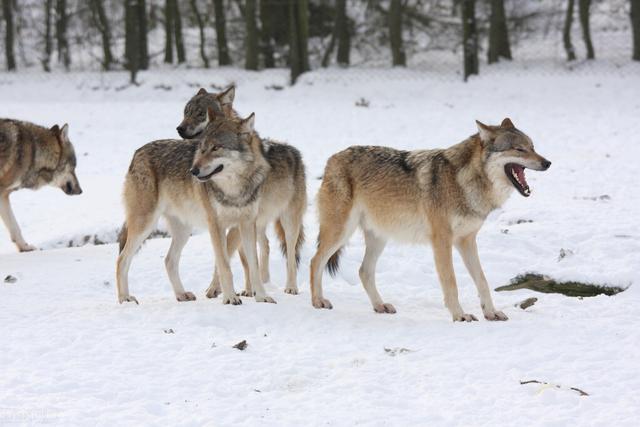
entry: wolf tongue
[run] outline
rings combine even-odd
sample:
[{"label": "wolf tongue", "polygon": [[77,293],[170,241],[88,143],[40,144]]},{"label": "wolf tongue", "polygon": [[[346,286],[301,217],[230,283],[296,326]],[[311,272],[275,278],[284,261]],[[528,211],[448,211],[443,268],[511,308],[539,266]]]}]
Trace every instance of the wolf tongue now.
[{"label": "wolf tongue", "polygon": [[517,165],[513,168],[516,173],[518,178],[518,180],[523,187],[524,188],[528,188],[528,184],[526,180],[524,172],[524,168],[518,165]]}]

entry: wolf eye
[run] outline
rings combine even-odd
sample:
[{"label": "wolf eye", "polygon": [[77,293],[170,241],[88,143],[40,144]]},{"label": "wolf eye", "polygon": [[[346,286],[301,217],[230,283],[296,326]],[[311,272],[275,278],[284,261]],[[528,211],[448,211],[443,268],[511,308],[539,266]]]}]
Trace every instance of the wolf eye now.
[{"label": "wolf eye", "polygon": [[515,148],[515,150],[519,152],[523,152],[523,153],[527,151],[526,149],[520,148]]},{"label": "wolf eye", "polygon": [[211,147],[211,151],[217,151],[219,148],[219,146],[215,145],[214,145]]}]

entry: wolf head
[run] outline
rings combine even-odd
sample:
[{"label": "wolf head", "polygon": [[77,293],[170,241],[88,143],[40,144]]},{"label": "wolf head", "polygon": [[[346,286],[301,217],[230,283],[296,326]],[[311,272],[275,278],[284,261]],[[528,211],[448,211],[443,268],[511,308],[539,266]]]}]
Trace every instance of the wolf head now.
[{"label": "wolf head", "polygon": [[530,138],[515,127],[509,118],[505,118],[499,126],[489,126],[477,121],[478,135],[485,151],[486,167],[491,176],[505,184],[514,186],[522,196],[527,197],[532,193],[526,180],[524,170],[527,168],[539,171],[547,170],[552,163],[537,153]]},{"label": "wolf head", "polygon": [[235,89],[233,85],[220,94],[209,93],[202,87],[196,95],[189,100],[185,107],[183,120],[177,128],[178,134],[185,139],[191,139],[200,136],[204,130],[208,122],[208,109],[212,107],[216,114],[228,117],[232,117],[232,105],[235,95]]},{"label": "wolf head", "polygon": [[199,180],[203,182],[224,177],[231,178],[243,175],[252,167],[255,160],[257,146],[254,146],[253,129],[255,115],[253,113],[245,119],[225,118],[217,114],[211,106],[207,114],[210,124],[205,128],[195,153],[190,173]]},{"label": "wolf head", "polygon": [[60,153],[58,163],[53,174],[53,178],[50,184],[58,187],[68,195],[78,195],[83,193],[75,173],[76,163],[76,158],[74,149],[68,135],[69,125],[65,124],[61,127],[55,125],[49,130],[56,139],[56,141],[60,148]]}]

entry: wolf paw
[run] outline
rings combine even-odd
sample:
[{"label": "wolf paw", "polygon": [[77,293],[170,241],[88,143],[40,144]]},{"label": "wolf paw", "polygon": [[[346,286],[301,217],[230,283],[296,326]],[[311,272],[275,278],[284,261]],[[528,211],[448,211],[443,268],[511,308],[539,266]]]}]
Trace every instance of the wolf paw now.
[{"label": "wolf paw", "polygon": [[385,303],[381,303],[374,306],[374,311],[377,313],[387,313],[392,314],[396,313],[396,310],[392,304]]},{"label": "wolf paw", "polygon": [[241,291],[240,296],[248,297],[252,297],[256,295],[255,294],[252,290],[248,290],[244,289],[246,290]]},{"label": "wolf paw", "polygon": [[493,311],[488,311],[484,313],[484,316],[486,320],[493,321],[504,321],[508,320],[508,317],[501,311],[495,310],[491,310]]},{"label": "wolf paw", "polygon": [[176,295],[176,297],[177,301],[181,302],[188,301],[194,301],[196,300],[196,296],[191,292],[186,292]]},{"label": "wolf paw", "polygon": [[207,289],[206,293],[206,297],[209,298],[217,298],[222,292],[220,288],[221,287],[217,287],[211,286]]},{"label": "wolf paw", "polygon": [[124,302],[135,302],[135,304],[139,305],[139,303],[137,299],[133,296],[129,295],[125,296],[119,296],[118,300],[121,305]]},{"label": "wolf paw", "polygon": [[235,294],[233,295],[223,297],[223,304],[240,305],[242,304],[242,300],[236,295]]},{"label": "wolf paw", "polygon": [[38,248],[34,246],[27,243],[20,243],[22,244],[17,244],[20,253],[21,252],[27,252],[36,251]]},{"label": "wolf paw", "polygon": [[458,315],[454,315],[453,318],[454,322],[458,321],[461,322],[465,322],[478,321],[478,319],[472,314],[466,314],[465,313]]},{"label": "wolf paw", "polygon": [[288,294],[294,295],[298,295],[299,292],[297,287],[286,287],[284,290],[285,293]]},{"label": "wolf paw", "polygon": [[314,308],[320,309],[322,308],[331,309],[333,308],[331,302],[327,299],[318,297],[314,297],[312,300],[312,304]]},{"label": "wolf paw", "polygon": [[256,302],[264,302],[271,303],[275,304],[276,302],[273,298],[267,295],[261,296],[257,296],[257,295],[255,296]]}]

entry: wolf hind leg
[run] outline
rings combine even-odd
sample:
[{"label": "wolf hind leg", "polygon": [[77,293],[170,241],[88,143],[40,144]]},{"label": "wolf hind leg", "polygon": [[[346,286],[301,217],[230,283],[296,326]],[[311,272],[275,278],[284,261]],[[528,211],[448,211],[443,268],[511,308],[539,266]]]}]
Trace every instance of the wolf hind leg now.
[{"label": "wolf hind leg", "polygon": [[375,275],[375,268],[378,260],[386,245],[386,240],[375,235],[373,231],[367,230],[363,228],[366,248],[365,253],[359,272],[360,277],[364,288],[370,300],[375,312],[380,313],[397,313],[392,304],[384,303],[376,288]]},{"label": "wolf hind leg", "polygon": [[292,215],[286,213],[278,220],[284,235],[284,243],[286,260],[287,272],[286,286],[284,292],[288,294],[297,295],[299,291],[297,285],[297,269],[299,261],[299,240],[302,227],[302,218],[297,218]]},{"label": "wolf hind leg", "polygon": [[190,237],[191,232],[191,228],[183,223],[178,218],[167,216],[166,218],[172,239],[170,247],[165,259],[165,266],[177,300],[180,302],[185,301],[193,301],[197,299],[192,292],[185,291],[179,273],[179,263],[182,251]]},{"label": "wolf hind leg", "polygon": [[116,268],[116,278],[117,284],[116,288],[118,301],[119,303],[128,302],[134,302],[138,304],[137,298],[129,294],[128,275],[132,259],[144,241],[151,232],[159,217],[159,213],[155,211],[145,215],[131,215],[127,220],[127,234],[125,237],[126,241],[123,248],[118,257]]}]

